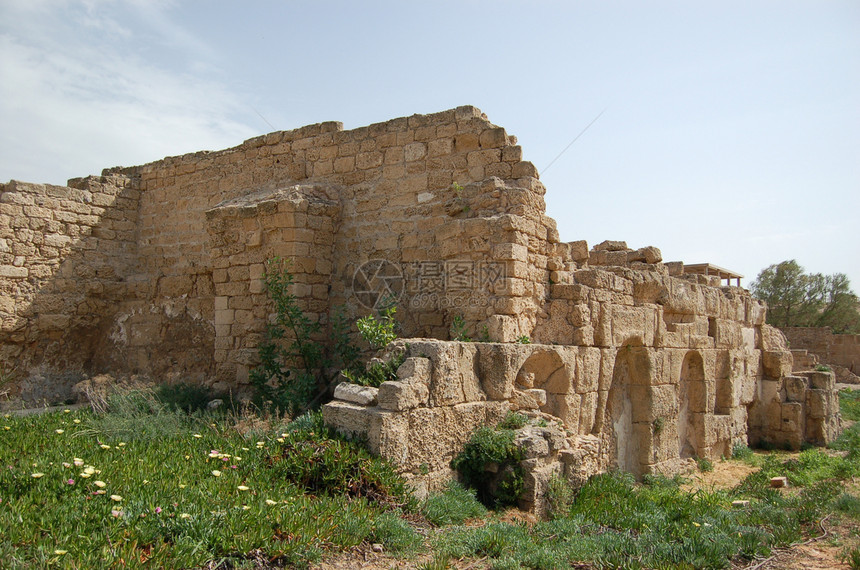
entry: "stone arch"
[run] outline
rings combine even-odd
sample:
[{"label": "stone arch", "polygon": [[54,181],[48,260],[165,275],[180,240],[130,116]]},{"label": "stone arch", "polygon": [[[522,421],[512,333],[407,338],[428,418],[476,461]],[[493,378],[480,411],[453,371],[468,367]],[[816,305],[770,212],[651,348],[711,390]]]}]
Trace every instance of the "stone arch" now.
[{"label": "stone arch", "polygon": [[571,392],[573,380],[573,371],[568,363],[566,363],[557,350],[539,349],[531,354],[523,364],[517,374],[516,383],[518,389],[539,389],[544,391],[546,395],[546,403],[540,408],[542,412],[558,417],[568,424],[570,419],[571,404],[568,400],[568,396]]},{"label": "stone arch", "polygon": [[647,415],[645,409],[648,403],[641,398],[632,398],[633,386],[646,387],[651,386],[653,372],[649,350],[636,340],[632,339],[619,348],[615,360],[610,388],[608,392],[602,419],[599,423],[601,440],[607,446],[609,467],[631,473],[638,477],[644,474],[648,462],[648,451],[650,447],[651,427],[649,422],[639,421]]},{"label": "stone arch", "polygon": [[679,446],[679,458],[686,459],[699,456],[704,444],[704,416],[707,411],[707,397],[703,359],[700,353],[696,351],[689,351],[685,356],[682,363],[679,384],[679,411],[678,424]]}]

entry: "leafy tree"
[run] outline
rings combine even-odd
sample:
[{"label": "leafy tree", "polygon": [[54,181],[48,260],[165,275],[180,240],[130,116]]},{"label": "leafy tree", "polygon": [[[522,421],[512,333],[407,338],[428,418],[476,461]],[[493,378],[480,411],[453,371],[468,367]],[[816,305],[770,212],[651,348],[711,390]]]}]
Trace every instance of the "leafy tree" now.
[{"label": "leafy tree", "polygon": [[754,295],[768,304],[768,323],[778,327],[807,326],[819,327],[828,326],[836,333],[860,332],[860,313],[858,313],[858,296],[851,291],[850,282],[845,274],[839,273],[831,275],[809,274],[794,260],[788,260],[768,267],[761,271],[750,287]]}]

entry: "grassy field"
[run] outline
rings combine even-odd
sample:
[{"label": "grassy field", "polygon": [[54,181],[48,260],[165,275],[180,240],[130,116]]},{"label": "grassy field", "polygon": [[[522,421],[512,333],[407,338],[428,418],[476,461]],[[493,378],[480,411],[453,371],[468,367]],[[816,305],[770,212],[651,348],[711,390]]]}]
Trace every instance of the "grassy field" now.
[{"label": "grassy field", "polygon": [[[558,482],[552,487],[552,519],[529,524],[483,507],[471,492],[456,485],[422,503],[412,500],[391,467],[371,457],[360,444],[343,440],[324,427],[318,415],[305,416],[288,425],[233,413],[185,412],[146,392],[115,397],[101,414],[85,410],[0,419],[0,559],[4,568],[218,568],[306,567],[324,557],[359,545],[380,544],[386,553],[424,569],[448,568],[480,560],[479,567],[549,569],[581,564],[599,568],[722,568],[743,564],[820,533],[819,521],[860,520],[860,502],[850,481],[860,473],[860,432],[851,428],[830,450],[809,449],[793,455],[753,453],[745,448],[735,449],[736,461],[752,462],[762,468],[731,490],[681,491],[682,480],[653,477],[640,484],[618,472],[595,477],[577,493]],[[847,393],[842,400],[845,417],[860,418],[860,397]],[[854,537],[842,537],[845,560],[860,569],[860,553],[852,549]],[[792,485],[787,492],[769,488],[769,477],[785,474]],[[747,506],[732,507],[737,499],[749,501]]]}]

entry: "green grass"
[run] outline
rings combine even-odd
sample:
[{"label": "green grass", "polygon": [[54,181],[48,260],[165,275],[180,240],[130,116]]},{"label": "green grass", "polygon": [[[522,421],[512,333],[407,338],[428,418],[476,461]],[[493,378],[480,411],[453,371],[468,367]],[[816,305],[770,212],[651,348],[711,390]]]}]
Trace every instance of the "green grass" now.
[{"label": "green grass", "polygon": [[[483,560],[492,568],[564,569],[576,563],[589,563],[596,568],[729,568],[818,534],[817,522],[830,513],[860,521],[860,499],[847,491],[843,481],[860,475],[860,431],[848,430],[833,446],[837,451],[810,449],[790,457],[781,453],[755,454],[739,446],[732,455],[761,467],[733,490],[684,492],[679,478],[649,477],[637,484],[628,474],[610,473],[593,477],[580,490],[564,489],[562,480],[554,480],[551,492],[556,501],[551,520],[530,525],[505,522],[504,513],[487,511],[472,492],[455,483],[419,504],[408,498],[404,484],[389,465],[374,458],[359,444],[334,435],[313,413],[286,425],[273,421],[247,430],[253,419],[222,412],[185,412],[146,393],[134,393],[109,400],[106,413],[79,411],[0,419],[0,557],[4,568],[135,568],[254,567],[259,563],[302,568],[330,553],[379,542],[388,553],[404,558],[432,550],[423,568],[447,568],[453,560]],[[769,478],[785,474],[792,485],[787,492],[769,488]],[[746,508],[731,507],[736,498],[751,501]]]},{"label": "green grass", "polygon": [[398,507],[412,508],[401,481],[385,463],[371,457],[362,447],[332,436],[317,418],[303,418],[295,430],[243,436],[235,428],[235,418],[168,410],[145,395],[133,394],[102,416],[86,411],[0,418],[0,558],[8,568],[55,565],[72,568],[135,567],[195,567],[221,560],[237,565],[263,551],[266,559],[298,568],[318,559],[325,550],[350,547],[366,541],[380,542],[390,550],[407,551],[418,542],[410,528],[394,514]]},{"label": "green grass", "polygon": [[846,419],[856,421],[860,420],[860,390],[856,390],[844,389],[839,392],[840,409],[843,419]]}]

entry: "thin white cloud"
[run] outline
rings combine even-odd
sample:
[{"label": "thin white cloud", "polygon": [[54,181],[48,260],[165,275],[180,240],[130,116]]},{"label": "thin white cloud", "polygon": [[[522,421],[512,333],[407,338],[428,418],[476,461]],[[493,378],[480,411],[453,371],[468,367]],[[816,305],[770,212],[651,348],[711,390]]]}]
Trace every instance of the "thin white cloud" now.
[{"label": "thin white cloud", "polygon": [[[131,27],[121,22],[131,17],[125,6],[109,2],[90,2],[85,5],[54,4],[49,11],[45,2],[23,5],[13,3],[3,8],[13,19],[0,27],[0,124],[0,179],[14,178],[61,183],[69,177],[98,172],[104,166],[137,164],[174,154],[233,145],[256,133],[233,117],[248,115],[251,111],[228,85],[201,75],[199,69],[213,67],[212,51],[168,17],[161,4],[143,4],[133,13],[144,16]],[[190,59],[169,70],[150,63],[136,49],[145,40],[173,48],[178,45]]]}]

